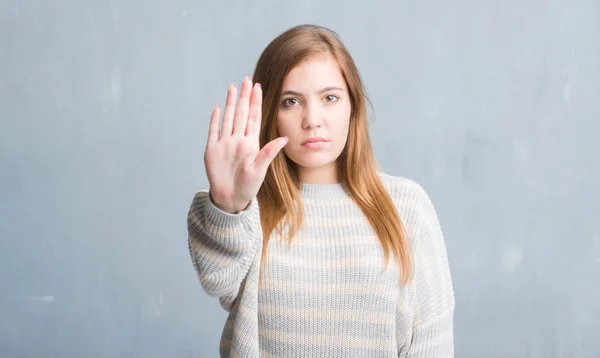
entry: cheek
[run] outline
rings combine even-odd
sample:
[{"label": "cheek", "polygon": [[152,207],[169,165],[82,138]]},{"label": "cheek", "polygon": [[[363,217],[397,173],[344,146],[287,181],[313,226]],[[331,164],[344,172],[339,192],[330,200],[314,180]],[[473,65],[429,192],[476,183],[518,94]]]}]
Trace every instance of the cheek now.
[{"label": "cheek", "polygon": [[287,117],[283,116],[279,116],[277,121],[277,125],[278,131],[280,136],[285,136],[292,137],[294,133],[293,124],[292,126],[293,120],[294,119]]},{"label": "cheek", "polygon": [[279,135],[282,136],[286,134],[286,130],[284,121],[280,118],[278,118],[277,123],[277,127]]},{"label": "cheek", "polygon": [[343,123],[342,127],[339,132],[339,136],[342,138],[346,139],[348,135],[349,131],[350,124],[350,120],[348,119]]},{"label": "cheek", "polygon": [[338,139],[342,150],[343,148],[347,144],[349,133],[349,131],[348,130],[344,131],[346,132],[340,133],[339,141]]},{"label": "cheek", "polygon": [[347,143],[349,134],[349,121],[347,121],[344,125],[343,129],[338,132],[338,140],[337,140],[339,144],[338,151],[342,152]]},{"label": "cheek", "polygon": [[288,136],[288,138],[290,134],[289,132],[285,125],[278,123],[278,135],[281,136]]}]

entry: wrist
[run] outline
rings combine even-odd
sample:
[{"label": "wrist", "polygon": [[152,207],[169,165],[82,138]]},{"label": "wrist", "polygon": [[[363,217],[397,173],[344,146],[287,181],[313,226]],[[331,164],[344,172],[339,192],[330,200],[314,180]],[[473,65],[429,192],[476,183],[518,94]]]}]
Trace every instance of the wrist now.
[{"label": "wrist", "polygon": [[209,197],[213,204],[219,209],[230,214],[235,214],[246,209],[250,205],[250,201],[244,204],[240,204],[234,203],[230,200],[224,200],[219,198],[215,198],[209,190]]}]

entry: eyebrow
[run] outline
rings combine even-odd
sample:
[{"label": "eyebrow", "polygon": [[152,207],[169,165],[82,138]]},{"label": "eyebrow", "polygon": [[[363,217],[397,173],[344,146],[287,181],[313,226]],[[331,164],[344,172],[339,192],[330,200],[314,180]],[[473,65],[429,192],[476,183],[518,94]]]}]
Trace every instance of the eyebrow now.
[{"label": "eyebrow", "polygon": [[[326,87],[316,92],[317,94],[321,94],[325,92],[335,90],[344,91],[341,87],[335,86],[328,86],[330,87]],[[282,93],[282,97],[283,95],[287,95],[289,94],[299,96],[304,96],[299,92],[294,91],[290,90],[288,90],[283,92]]]}]

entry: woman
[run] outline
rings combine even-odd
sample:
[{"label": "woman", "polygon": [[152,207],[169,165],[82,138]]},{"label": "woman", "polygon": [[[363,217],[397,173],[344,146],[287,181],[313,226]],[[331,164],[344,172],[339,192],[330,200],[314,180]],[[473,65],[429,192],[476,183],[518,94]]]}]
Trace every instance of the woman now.
[{"label": "woman", "polygon": [[[370,143],[366,114],[366,98],[359,74],[351,57],[335,32],[316,25],[302,25],[290,29],[273,40],[259,58],[253,77],[244,79],[238,101],[236,84],[229,87],[222,120],[220,105],[213,110],[204,158],[209,185],[195,195],[188,216],[189,250],[203,289],[217,298],[229,315],[222,333],[220,355],[226,357],[453,357],[453,332],[454,296],[444,240],[435,211],[425,191],[415,181],[378,172]],[[389,266],[390,251],[396,260]]]}]

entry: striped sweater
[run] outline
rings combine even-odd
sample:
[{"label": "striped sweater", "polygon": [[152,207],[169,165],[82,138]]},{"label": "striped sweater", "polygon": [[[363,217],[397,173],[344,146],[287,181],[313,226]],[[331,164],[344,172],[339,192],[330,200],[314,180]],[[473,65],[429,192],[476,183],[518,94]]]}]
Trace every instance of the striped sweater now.
[{"label": "striped sweater", "polygon": [[189,249],[193,264],[203,288],[208,295],[216,297],[228,316],[221,335],[220,356],[245,358],[264,357],[369,357],[454,357],[453,319],[455,302],[445,243],[435,210],[426,192],[415,181],[379,172],[380,178],[394,202],[407,231],[414,262],[412,284],[399,284],[399,265],[391,253],[388,267],[384,270],[384,254],[380,242],[360,209],[345,192],[341,184],[302,184],[300,191],[305,213],[303,226],[290,245],[272,236],[268,245],[268,259],[263,272],[263,283],[259,290],[259,269],[263,242],[258,203],[255,197],[245,210],[232,214],[221,211],[210,200],[208,186],[194,195],[188,215]]}]

